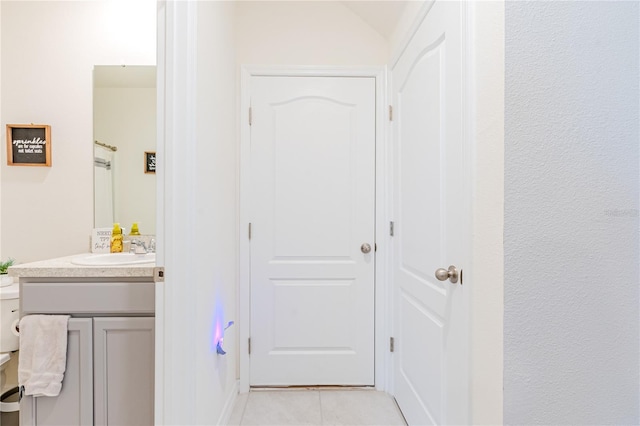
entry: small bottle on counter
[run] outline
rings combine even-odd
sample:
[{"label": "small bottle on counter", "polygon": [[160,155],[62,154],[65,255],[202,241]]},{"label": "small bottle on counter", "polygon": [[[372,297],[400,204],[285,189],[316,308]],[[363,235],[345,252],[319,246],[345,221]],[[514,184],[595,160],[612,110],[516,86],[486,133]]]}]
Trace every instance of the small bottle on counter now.
[{"label": "small bottle on counter", "polygon": [[131,227],[130,233],[125,237],[124,238],[124,252],[131,252],[132,250],[132,241],[135,241],[135,237],[141,235],[139,231],[138,224],[137,222],[134,222]]},{"label": "small bottle on counter", "polygon": [[118,253],[123,252],[123,233],[120,227],[119,223],[115,223],[112,231],[112,235],[110,241],[110,253]]},{"label": "small bottle on counter", "polygon": [[132,225],[129,235],[133,236],[137,236],[141,235],[139,231],[138,223],[136,222],[135,221]]}]

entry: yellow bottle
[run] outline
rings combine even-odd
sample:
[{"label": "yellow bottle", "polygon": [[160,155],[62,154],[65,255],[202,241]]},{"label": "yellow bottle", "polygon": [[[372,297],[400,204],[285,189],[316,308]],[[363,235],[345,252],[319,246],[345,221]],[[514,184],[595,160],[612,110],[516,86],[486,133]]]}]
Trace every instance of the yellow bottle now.
[{"label": "yellow bottle", "polygon": [[122,230],[120,227],[119,223],[115,223],[112,232],[110,243],[110,253],[119,253],[123,251],[123,237]]},{"label": "yellow bottle", "polygon": [[139,223],[135,222],[132,225],[131,230],[129,234],[130,235],[141,235],[139,231],[138,224]]}]

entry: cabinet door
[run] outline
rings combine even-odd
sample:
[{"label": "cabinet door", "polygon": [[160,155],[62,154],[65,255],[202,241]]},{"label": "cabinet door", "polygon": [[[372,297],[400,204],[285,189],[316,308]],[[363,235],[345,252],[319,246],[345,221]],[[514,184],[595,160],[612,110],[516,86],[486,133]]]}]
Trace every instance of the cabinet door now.
[{"label": "cabinet door", "polygon": [[20,416],[20,424],[27,426],[66,426],[85,425],[89,426],[93,424],[93,369],[92,318],[70,318],[68,324],[67,358],[61,393],[56,397],[24,397],[21,403]]},{"label": "cabinet door", "polygon": [[104,318],[94,318],[94,357],[95,381],[94,394],[95,426],[134,426],[153,425],[154,401],[154,327],[155,319],[151,317],[106,317]]}]

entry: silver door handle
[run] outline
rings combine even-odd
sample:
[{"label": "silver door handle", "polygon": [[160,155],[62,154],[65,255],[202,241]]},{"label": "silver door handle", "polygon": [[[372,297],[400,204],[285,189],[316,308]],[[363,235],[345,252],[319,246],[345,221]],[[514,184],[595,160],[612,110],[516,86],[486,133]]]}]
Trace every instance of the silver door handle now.
[{"label": "silver door handle", "polygon": [[366,254],[371,252],[371,246],[367,243],[365,243],[361,245],[361,249],[362,253]]},{"label": "silver door handle", "polygon": [[435,271],[435,276],[438,280],[443,281],[450,280],[450,282],[454,284],[458,282],[459,275],[458,271],[455,266],[451,265],[448,269],[440,268]]}]

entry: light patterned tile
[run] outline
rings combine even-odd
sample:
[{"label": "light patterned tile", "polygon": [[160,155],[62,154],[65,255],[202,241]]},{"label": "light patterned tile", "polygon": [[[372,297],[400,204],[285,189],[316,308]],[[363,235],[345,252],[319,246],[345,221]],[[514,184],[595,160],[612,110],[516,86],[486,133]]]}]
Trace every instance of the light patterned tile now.
[{"label": "light patterned tile", "polygon": [[372,390],[351,390],[347,391],[321,391],[320,395],[323,425],[347,425],[352,426],[356,425],[369,426],[379,425],[390,426],[402,426],[406,425],[402,416],[391,396],[385,393]]},{"label": "light patterned tile", "polygon": [[322,425],[320,406],[319,391],[259,391],[257,392],[250,392],[248,398],[241,424],[243,426],[275,426],[298,425]]}]

